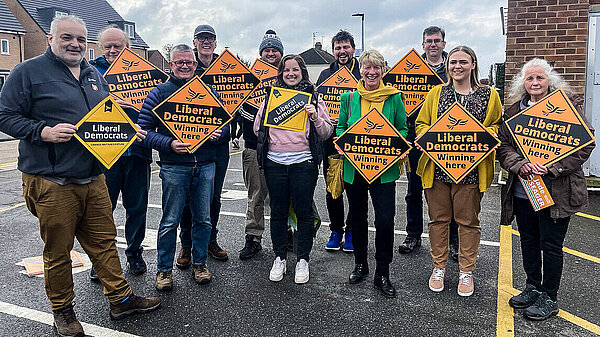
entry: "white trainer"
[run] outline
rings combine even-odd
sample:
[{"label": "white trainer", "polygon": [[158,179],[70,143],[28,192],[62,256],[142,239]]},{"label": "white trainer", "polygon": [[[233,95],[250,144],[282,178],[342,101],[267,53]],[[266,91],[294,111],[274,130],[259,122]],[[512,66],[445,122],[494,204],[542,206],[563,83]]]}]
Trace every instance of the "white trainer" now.
[{"label": "white trainer", "polygon": [[295,283],[298,284],[303,284],[308,282],[309,280],[309,267],[308,262],[304,259],[299,259],[301,260],[297,262],[295,270]]},{"label": "white trainer", "polygon": [[472,295],[474,291],[474,287],[473,276],[472,272],[465,272],[461,270],[459,276],[459,282],[457,290],[459,296],[467,297]]},{"label": "white trainer", "polygon": [[283,277],[286,272],[286,260],[281,260],[281,258],[277,257],[274,262],[271,270],[269,276],[269,280],[275,282],[282,281]]}]

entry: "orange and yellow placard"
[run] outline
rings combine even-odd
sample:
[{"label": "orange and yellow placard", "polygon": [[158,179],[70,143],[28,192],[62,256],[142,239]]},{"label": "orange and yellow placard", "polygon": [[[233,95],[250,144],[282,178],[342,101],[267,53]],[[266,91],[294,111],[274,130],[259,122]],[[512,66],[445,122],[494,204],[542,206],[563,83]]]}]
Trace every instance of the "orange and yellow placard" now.
[{"label": "orange and yellow placard", "polygon": [[214,60],[201,76],[201,80],[205,83],[211,85],[218,93],[222,101],[224,106],[229,113],[233,114],[258,86],[260,80],[235,56],[226,48],[218,58]]},{"label": "orange and yellow placard", "polygon": [[276,87],[272,87],[270,91],[267,105],[264,113],[263,124],[266,126],[288,130],[301,132],[305,132],[308,115],[305,111],[305,105],[309,103],[311,99],[311,95],[305,92]]},{"label": "orange and yellow placard", "polygon": [[136,136],[136,127],[129,117],[115,101],[113,97],[109,96],[98,104],[75,125],[79,128],[74,136],[108,169],[112,166],[135,140]]},{"label": "orange and yellow placard", "polygon": [[278,71],[276,67],[260,59],[256,59],[256,60],[250,69],[252,73],[256,75],[259,78],[260,82],[257,87],[257,88],[248,98],[246,102],[250,105],[258,109],[263,102],[265,98],[266,92],[266,88],[274,85]]},{"label": "orange and yellow placard", "polygon": [[519,179],[535,211],[549,207],[555,204],[541,176],[539,175],[532,175],[528,177],[524,178],[519,175]]},{"label": "orange and yellow placard", "polygon": [[356,90],[358,82],[351,72],[344,66],[342,66],[328,78],[316,88],[316,90],[325,103],[327,107],[329,115],[333,118],[338,118],[340,106],[340,95],[345,92]]},{"label": "orange and yellow placard", "polygon": [[429,91],[435,86],[444,83],[437,74],[417,52],[414,48],[413,48],[387,72],[383,77],[384,84],[392,86],[403,92],[404,103],[407,117],[418,111],[425,99]]},{"label": "orange and yellow placard", "polygon": [[114,96],[131,104],[139,111],[146,97],[151,90],[158,85],[167,81],[169,76],[160,69],[138,55],[128,48],[124,48],[118,56],[112,63],[105,73],[103,78],[108,82],[110,91]]},{"label": "orange and yellow placard", "polygon": [[533,163],[539,163],[546,166],[556,162],[595,141],[593,135],[562,89],[558,89],[528,108],[522,111],[505,122],[523,155]]},{"label": "orange and yellow placard", "polygon": [[390,167],[410,151],[411,146],[392,124],[375,108],[374,108],[364,115],[352,125],[334,141],[335,146],[342,151],[346,158],[369,184],[376,180]]},{"label": "orange and yellow placard", "polygon": [[456,102],[423,133],[414,141],[420,146],[424,153],[456,183],[458,183],[483,160],[501,143],[496,137],[486,129],[484,125],[461,105]]},{"label": "orange and yellow placard", "polygon": [[153,109],[152,111],[170,131],[174,137],[183,143],[189,143],[191,144],[187,149],[189,153],[192,153],[198,148],[207,140],[213,132],[226,124],[232,119],[232,115],[228,112],[209,87],[201,81],[199,77],[195,76],[183,86],[164,101]]}]

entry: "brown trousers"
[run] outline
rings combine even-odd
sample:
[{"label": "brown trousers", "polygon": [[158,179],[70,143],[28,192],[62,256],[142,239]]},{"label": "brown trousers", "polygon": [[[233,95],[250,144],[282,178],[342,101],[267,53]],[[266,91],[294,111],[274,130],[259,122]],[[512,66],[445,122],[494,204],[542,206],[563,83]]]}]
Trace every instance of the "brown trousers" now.
[{"label": "brown trousers", "polygon": [[116,228],[113,221],[112,210],[104,175],[100,175],[97,179],[85,185],[71,184],[61,186],[42,177],[23,173],[23,193],[26,204],[31,213],[39,219],[41,237],[44,243],[43,253],[45,288],[53,310],[61,309],[69,305],[74,298],[72,270],[70,255],[75,236],[88,255],[99,278],[104,286],[104,294],[111,303],[119,303],[133,292],[124,278],[116,246]]},{"label": "brown trousers", "polygon": [[429,218],[429,233],[433,263],[435,268],[445,268],[448,257],[449,233],[449,225],[453,216],[458,225],[459,249],[459,266],[461,271],[474,271],[481,233],[478,215],[480,211],[480,204],[483,193],[479,191],[478,184],[450,184],[434,180],[432,188],[424,190],[428,206]]}]

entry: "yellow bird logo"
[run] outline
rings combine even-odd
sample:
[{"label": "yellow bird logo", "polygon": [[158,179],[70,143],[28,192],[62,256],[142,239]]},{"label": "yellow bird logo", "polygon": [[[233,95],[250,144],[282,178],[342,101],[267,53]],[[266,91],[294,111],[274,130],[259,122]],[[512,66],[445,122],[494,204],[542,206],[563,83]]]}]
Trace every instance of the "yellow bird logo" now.
[{"label": "yellow bird logo", "polygon": [[465,125],[467,122],[467,120],[458,119],[450,115],[449,114],[448,120],[449,118],[450,124],[447,124],[447,126],[449,130],[453,130],[455,128],[453,127]]},{"label": "yellow bird logo", "polygon": [[547,110],[543,110],[542,112],[544,116],[547,116],[553,113],[560,114],[561,114],[567,109],[562,109],[553,105],[549,100],[546,104],[546,106]]},{"label": "yellow bird logo", "polygon": [[122,59],[124,66],[121,67],[126,71],[129,71],[131,67],[134,67],[138,65],[139,63],[139,61],[129,61],[125,59]]},{"label": "yellow bird logo", "polygon": [[193,90],[190,88],[188,88],[188,92],[189,96],[185,98],[188,102],[192,102],[195,99],[203,99],[206,95],[198,92],[198,93]]},{"label": "yellow bird logo", "polygon": [[268,72],[268,70],[266,69],[255,69],[254,71],[257,77],[259,77],[259,78]]},{"label": "yellow bird logo", "polygon": [[335,84],[338,85],[347,83],[351,80],[349,79],[341,77],[343,76],[337,75],[337,77],[335,81]]},{"label": "yellow bird logo", "polygon": [[221,72],[225,72],[230,69],[235,69],[236,65],[236,64],[231,63],[227,63],[227,62],[221,60],[220,62],[222,67],[220,70]]},{"label": "yellow bird logo", "polygon": [[407,72],[409,72],[414,69],[418,69],[422,66],[411,62],[407,60],[406,63],[406,67],[403,69]]},{"label": "yellow bird logo", "polygon": [[373,130],[378,130],[383,128],[384,124],[381,124],[373,122],[367,118],[366,121],[367,127],[364,128],[365,132],[369,133]]}]

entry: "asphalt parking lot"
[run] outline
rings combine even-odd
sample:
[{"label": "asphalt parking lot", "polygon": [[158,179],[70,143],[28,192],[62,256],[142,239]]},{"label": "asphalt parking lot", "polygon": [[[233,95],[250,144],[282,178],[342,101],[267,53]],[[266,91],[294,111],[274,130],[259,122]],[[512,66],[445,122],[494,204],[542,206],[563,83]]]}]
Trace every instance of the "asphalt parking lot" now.
[{"label": "asphalt parking lot", "polygon": [[[324,224],[315,238],[310,265],[310,282],[297,286],[293,280],[293,256],[288,257],[288,272],[283,281],[274,284],[267,279],[274,258],[267,224],[262,251],[250,260],[240,260],[237,253],[244,245],[244,219],[247,201],[242,176],[240,151],[232,151],[224,189],[218,241],[229,253],[229,260],[223,263],[209,258],[208,266],[215,278],[208,286],[195,284],[190,270],[174,270],[174,291],[161,294],[154,289],[156,266],[156,232],[161,214],[161,189],[157,165],[153,165],[144,256],[149,270],[140,276],[124,273],[136,293],[162,298],[162,308],[151,314],[134,316],[120,321],[110,321],[101,285],[90,281],[88,275],[89,264],[75,270],[76,313],[89,336],[297,336],[347,335],[368,336],[593,336],[600,335],[600,294],[597,290],[600,271],[600,194],[590,194],[590,208],[572,218],[565,244],[565,265],[558,299],[561,313],[545,322],[530,322],[509,307],[506,300],[524,286],[525,278],[521,262],[518,232],[512,228],[499,226],[500,187],[496,181],[484,196],[481,215],[482,235],[475,277],[475,293],[469,299],[457,296],[458,265],[450,260],[447,270],[446,289],[440,293],[432,293],[427,285],[432,266],[426,234],[422,246],[409,256],[395,253],[391,268],[391,279],[398,292],[396,299],[385,299],[372,285],[372,279],[357,285],[350,285],[347,278],[354,265],[353,256],[342,252],[329,253],[323,249],[329,235],[325,205],[324,179],[320,178],[315,197]],[[0,142],[0,274],[0,336],[53,336],[52,316],[41,278],[22,275],[23,266],[17,265],[23,258],[41,255],[43,244],[40,238],[37,221],[24,206],[21,188],[21,173],[16,169],[17,141]],[[406,219],[404,198],[407,185],[404,175],[397,183],[395,248],[404,240]],[[114,212],[118,233],[119,251],[124,267],[124,210],[120,205]],[[369,263],[374,266],[374,235],[370,231]],[[84,253],[77,243],[74,250]],[[372,227],[372,209],[369,217]]]}]

